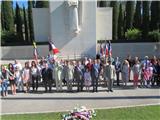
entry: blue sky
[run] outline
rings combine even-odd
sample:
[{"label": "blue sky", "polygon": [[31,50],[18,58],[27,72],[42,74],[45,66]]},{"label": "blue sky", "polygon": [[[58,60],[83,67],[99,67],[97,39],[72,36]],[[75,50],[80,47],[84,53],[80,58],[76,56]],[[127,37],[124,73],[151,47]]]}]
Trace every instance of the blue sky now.
[{"label": "blue sky", "polygon": [[13,0],[13,6],[15,9],[16,5],[16,1],[22,9],[23,5],[27,8],[28,6],[28,2],[27,4],[28,0]]}]

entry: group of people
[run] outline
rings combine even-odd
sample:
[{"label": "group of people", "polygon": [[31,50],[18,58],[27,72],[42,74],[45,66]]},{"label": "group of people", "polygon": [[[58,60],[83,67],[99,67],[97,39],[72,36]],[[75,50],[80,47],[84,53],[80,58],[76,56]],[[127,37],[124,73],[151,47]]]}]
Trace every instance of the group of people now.
[{"label": "group of people", "polygon": [[[119,87],[122,79],[123,87],[127,86],[127,85],[130,80],[132,71],[133,75],[133,85],[136,89],[138,87],[150,87],[155,85],[160,86],[160,58],[156,58],[155,56],[151,59],[147,56],[141,61],[137,56],[133,59],[129,55],[122,63],[118,57],[109,59],[101,58],[97,57],[96,59],[91,59],[86,57],[81,60],[72,60],[74,61],[69,60],[47,59],[43,58],[39,61],[25,62],[24,68],[16,59],[14,64],[10,63],[6,66],[1,64],[0,77],[0,88],[2,96],[7,96],[8,92],[8,85],[10,85],[12,94],[15,95],[17,91],[19,92],[23,92],[27,93],[31,91],[31,87],[33,92],[37,91],[40,84],[45,87],[45,92],[51,92],[53,87],[55,86],[57,92],[64,92],[64,87],[62,86],[67,86],[67,92],[73,92],[73,87],[76,86],[77,88],[77,92],[82,91],[86,88],[86,91],[91,91],[96,92],[98,91],[99,81],[103,81],[102,83],[108,87],[107,92],[113,92],[113,82],[115,81]],[[139,81],[141,86],[138,85]]]}]

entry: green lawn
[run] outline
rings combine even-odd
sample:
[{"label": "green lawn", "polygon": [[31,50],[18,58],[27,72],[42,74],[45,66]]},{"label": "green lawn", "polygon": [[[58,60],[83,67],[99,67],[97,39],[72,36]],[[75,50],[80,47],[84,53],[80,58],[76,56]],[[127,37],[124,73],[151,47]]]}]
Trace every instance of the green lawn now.
[{"label": "green lawn", "polygon": [[[93,120],[160,120],[160,105],[156,105],[154,106],[149,106],[139,107],[121,108],[112,109],[96,110],[97,116],[92,119]],[[2,120],[62,120],[61,115],[64,113],[46,113],[42,114],[33,114],[15,115],[2,115]]]}]

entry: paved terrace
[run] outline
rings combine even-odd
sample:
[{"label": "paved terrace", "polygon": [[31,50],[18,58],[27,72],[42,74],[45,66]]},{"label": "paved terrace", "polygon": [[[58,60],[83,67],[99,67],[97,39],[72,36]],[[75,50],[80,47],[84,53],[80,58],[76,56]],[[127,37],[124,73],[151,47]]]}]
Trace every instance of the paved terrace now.
[{"label": "paved terrace", "polygon": [[[135,89],[131,86],[126,87],[128,88],[118,87],[120,88],[114,88],[114,92],[106,92],[106,88],[102,88],[102,87],[99,88],[99,92],[95,93],[89,92],[82,92],[76,93],[78,92],[68,93],[67,92],[59,93],[55,92],[55,88],[54,87],[52,93],[44,93],[44,88],[40,87],[38,92],[34,93],[19,93],[16,95],[9,95],[5,98],[1,98],[2,108],[1,114],[5,114],[32,113],[50,112],[67,111],[72,109],[76,106],[84,105],[88,107],[89,108],[108,108],[112,107],[131,106],[139,105],[154,104],[160,104],[160,89],[156,87],[154,88],[139,88]],[[66,89],[66,87],[63,88]],[[76,88],[73,89],[76,90]]]}]

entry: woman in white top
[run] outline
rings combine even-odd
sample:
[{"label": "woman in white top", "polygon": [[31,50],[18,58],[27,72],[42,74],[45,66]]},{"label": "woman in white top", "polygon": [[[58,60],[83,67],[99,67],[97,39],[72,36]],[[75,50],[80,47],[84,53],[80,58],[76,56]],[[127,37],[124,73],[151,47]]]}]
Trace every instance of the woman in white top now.
[{"label": "woman in white top", "polygon": [[31,64],[31,72],[32,86],[34,92],[36,87],[36,92],[38,88],[38,77],[40,73],[35,61],[32,61]]},{"label": "woman in white top", "polygon": [[88,91],[90,90],[91,82],[91,75],[88,68],[86,68],[86,72],[84,74],[84,81],[87,92]]},{"label": "woman in white top", "polygon": [[26,90],[25,91],[26,93],[29,92],[30,82],[31,74],[29,64],[29,62],[25,62],[25,66],[22,72],[22,78],[24,85],[25,83]]},{"label": "woman in white top", "polygon": [[129,68],[130,70],[129,62],[126,60],[124,60],[124,62],[122,66],[122,79],[125,86],[127,86],[127,82],[129,81]]}]

